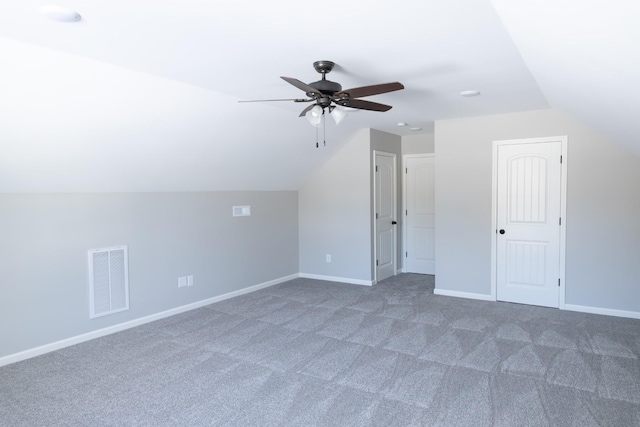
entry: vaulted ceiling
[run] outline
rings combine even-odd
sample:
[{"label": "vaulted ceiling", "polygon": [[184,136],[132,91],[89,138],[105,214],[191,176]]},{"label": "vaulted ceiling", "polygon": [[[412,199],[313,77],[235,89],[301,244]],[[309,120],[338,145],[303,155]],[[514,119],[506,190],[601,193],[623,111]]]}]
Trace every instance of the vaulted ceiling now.
[{"label": "vaulted ceiling", "polygon": [[[183,191],[230,190],[295,190],[360,128],[370,127],[401,135],[414,134],[413,126],[430,133],[436,120],[555,107],[562,109],[640,156],[640,123],[634,116],[638,109],[640,62],[638,15],[631,1],[472,0],[322,1],[311,6],[291,0],[218,2],[191,0],[123,0],[95,1],[65,0],[57,4],[79,11],[83,19],[74,23],[51,22],[39,13],[41,0],[0,0],[0,192]],[[403,82],[405,90],[366,98],[394,106],[389,112],[354,111],[338,126],[328,120],[325,136],[297,114],[307,105],[290,102],[242,103],[238,100],[300,97],[304,94],[278,77],[287,75],[308,83],[320,79],[312,65],[314,61],[327,59],[338,64],[327,77],[346,88],[395,81]],[[465,90],[479,90],[482,95],[470,98],[459,96]],[[398,128],[397,122],[407,122],[410,127]]]}]

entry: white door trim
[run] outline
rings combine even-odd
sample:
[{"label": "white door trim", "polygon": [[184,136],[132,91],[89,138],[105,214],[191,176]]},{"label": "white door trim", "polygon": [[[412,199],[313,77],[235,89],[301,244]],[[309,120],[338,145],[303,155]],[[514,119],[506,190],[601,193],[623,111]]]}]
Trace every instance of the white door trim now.
[{"label": "white door trim", "polygon": [[[396,154],[377,150],[373,150],[372,162],[373,186],[373,208],[371,213],[373,225],[373,247],[374,247],[372,263],[373,264],[374,278],[373,283],[376,284],[378,280],[378,269],[375,261],[378,259],[378,234],[376,217],[377,195],[377,189],[375,172],[376,164],[376,156],[379,155],[393,158],[394,169],[393,180],[393,190],[394,188],[393,204],[394,220],[397,221],[397,158]],[[397,275],[397,228],[393,226],[393,254],[392,258],[394,275]]]},{"label": "white door trim", "polygon": [[559,141],[561,145],[562,164],[561,171],[561,206],[560,206],[562,222],[560,226],[560,271],[559,308],[565,310],[565,271],[566,225],[567,221],[566,212],[567,184],[567,154],[568,136],[557,136],[555,137],[548,137],[506,140],[493,141],[492,160],[492,198],[491,251],[491,293],[490,297],[492,301],[497,301],[497,183],[497,177],[498,147],[502,145],[553,142]]},{"label": "white door trim", "polygon": [[[406,154],[402,156],[402,169],[405,169],[405,173],[402,173],[402,212],[406,212],[407,208],[407,184],[406,180],[407,176],[406,170],[407,166],[407,159],[414,158],[435,158],[435,153],[421,153],[419,154]],[[407,241],[407,232],[408,234],[406,219],[406,214],[403,216],[402,227],[402,234],[403,238],[402,247],[402,252],[406,252],[408,250],[406,245]],[[406,258],[402,258],[403,260],[401,272],[406,273]]]}]

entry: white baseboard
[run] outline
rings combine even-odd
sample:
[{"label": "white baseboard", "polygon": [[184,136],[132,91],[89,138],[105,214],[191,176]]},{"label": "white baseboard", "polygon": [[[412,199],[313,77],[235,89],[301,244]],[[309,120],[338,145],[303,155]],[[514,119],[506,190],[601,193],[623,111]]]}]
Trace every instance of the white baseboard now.
[{"label": "white baseboard", "polygon": [[373,286],[375,282],[364,280],[338,277],[319,275],[303,273],[299,273],[299,277],[319,280],[335,282],[353,284],[367,286]]},{"label": "white baseboard", "polygon": [[214,303],[269,287],[300,277],[299,273],[283,277],[231,292],[164,311],[94,331],[72,337],[6,356],[0,358],[0,367],[6,365],[24,360],[97,338],[118,332],[178,314],[199,308]]},{"label": "white baseboard", "polygon": [[640,312],[612,309],[603,308],[570,304],[565,304],[563,309],[571,311],[581,312],[619,317],[631,318],[636,319],[640,319]]},{"label": "white baseboard", "polygon": [[495,299],[492,295],[472,293],[435,288],[433,293],[436,295],[456,297],[463,298],[479,300],[488,301],[495,301]]},{"label": "white baseboard", "polygon": [[[560,309],[571,311],[581,312],[594,314],[628,318],[640,319],[640,312],[596,307],[570,304],[565,304]],[[471,299],[487,301],[497,301],[491,295],[471,293],[457,291],[445,290],[436,288],[433,293],[437,295],[466,298]]]}]

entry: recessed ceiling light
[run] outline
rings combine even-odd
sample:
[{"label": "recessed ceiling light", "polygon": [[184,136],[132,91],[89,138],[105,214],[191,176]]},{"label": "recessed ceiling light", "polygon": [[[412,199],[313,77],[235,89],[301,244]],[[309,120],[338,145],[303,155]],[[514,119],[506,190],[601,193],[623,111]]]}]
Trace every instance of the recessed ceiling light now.
[{"label": "recessed ceiling light", "polygon": [[398,122],[397,125],[399,127],[404,127],[408,126],[408,124],[404,122]]},{"label": "recessed ceiling light", "polygon": [[52,20],[60,22],[76,22],[81,19],[81,15],[77,12],[73,10],[64,7],[53,5],[45,5],[41,6],[39,10],[41,14]]},{"label": "recessed ceiling light", "polygon": [[472,97],[480,95],[480,91],[476,90],[467,90],[460,92],[460,95],[464,97]]},{"label": "recessed ceiling light", "polygon": [[413,131],[419,131],[423,129],[420,127],[411,127],[410,130]]}]

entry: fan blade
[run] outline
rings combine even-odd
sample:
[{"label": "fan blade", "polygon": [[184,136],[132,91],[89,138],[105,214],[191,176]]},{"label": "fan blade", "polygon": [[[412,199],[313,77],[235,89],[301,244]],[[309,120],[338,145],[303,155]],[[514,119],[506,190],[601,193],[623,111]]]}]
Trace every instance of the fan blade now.
[{"label": "fan blade", "polygon": [[359,109],[384,112],[389,110],[393,107],[388,105],[357,99],[349,99],[339,103],[339,105]]},{"label": "fan blade", "polygon": [[267,102],[284,101],[303,102],[307,102],[314,101],[314,99],[264,99],[262,100],[239,100],[238,102],[242,103],[259,102]]},{"label": "fan blade", "polygon": [[294,78],[286,77],[281,76],[282,79],[294,86],[302,90],[306,93],[311,93],[319,95],[322,95],[322,93],[316,89]]},{"label": "fan blade", "polygon": [[299,116],[300,117],[304,117],[308,111],[309,111],[317,104],[314,104],[307,107],[303,110]]},{"label": "fan blade", "polygon": [[357,98],[370,96],[404,89],[404,87],[401,83],[397,82],[393,82],[391,83],[379,84],[348,89],[335,93],[334,96],[339,96],[343,94],[347,94],[350,98]]}]

